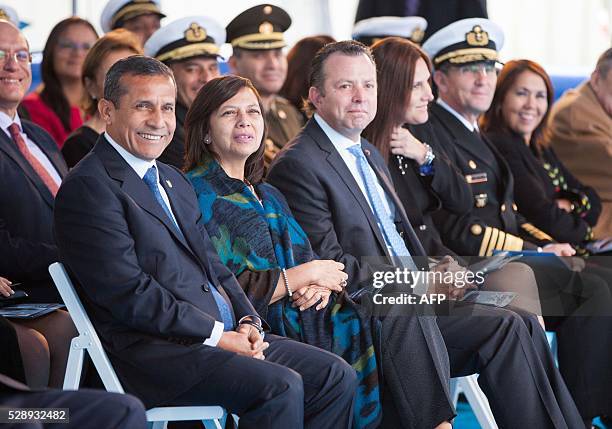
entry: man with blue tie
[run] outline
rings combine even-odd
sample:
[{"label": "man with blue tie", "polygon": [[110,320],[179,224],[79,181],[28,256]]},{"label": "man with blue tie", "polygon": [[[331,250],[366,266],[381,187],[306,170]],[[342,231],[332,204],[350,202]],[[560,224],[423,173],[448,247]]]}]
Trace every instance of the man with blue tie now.
[{"label": "man with blue tie", "polygon": [[194,192],[186,178],[177,169],[155,161],[171,141],[175,128],[176,85],[170,68],[154,59],[138,55],[118,61],[108,72],[104,86],[104,99],[99,102],[99,110],[106,123],[106,130],[90,154],[69,173],[58,192],[55,215],[55,228],[61,258],[79,285],[78,291],[126,390],[141,398],[147,407],[158,405],[219,405],[240,417],[240,426],[247,428],[313,428],[350,427],[356,380],[355,372],[340,358],[310,346],[270,335],[263,340],[263,323],[231,273],[220,261],[205,229],[199,222],[201,215]]},{"label": "man with blue tie", "polygon": [[[374,146],[361,137],[361,133],[377,114],[376,65],[369,49],[357,41],[344,41],[326,45],[316,54],[311,67],[309,97],[309,106],[313,116],[299,135],[278,154],[268,174],[268,181],[283,192],[295,217],[307,234],[314,250],[321,258],[332,259],[343,263],[353,289],[348,291],[356,298],[373,285],[373,274],[377,271],[390,271],[394,265],[411,270],[427,270],[427,257],[396,194],[383,158]],[[441,375],[426,370],[430,361],[443,361],[447,352],[452,377],[479,373],[479,383],[488,398],[499,427],[567,428],[582,424],[575,406],[554,364],[545,337],[534,316],[521,316],[507,309],[477,305],[455,303],[452,316],[434,317],[414,314],[406,304],[403,316],[424,319],[420,330],[414,329],[409,332],[390,331],[383,313],[380,343],[383,355],[413,351],[414,359],[412,368],[385,368],[384,378],[389,388],[393,389],[393,379],[408,371],[419,379],[405,396],[412,403],[411,410],[397,409],[402,422],[417,420],[430,410],[420,401],[425,395],[442,398],[443,394],[431,393],[443,388]],[[446,257],[432,270],[439,271],[456,270]],[[405,348],[397,347],[398,341],[385,341],[388,336],[404,335]],[[450,427],[450,423],[429,420],[430,427]],[[430,339],[425,345],[421,340],[422,336]],[[451,286],[447,294],[454,294]],[[422,289],[422,283],[413,286]]]}]

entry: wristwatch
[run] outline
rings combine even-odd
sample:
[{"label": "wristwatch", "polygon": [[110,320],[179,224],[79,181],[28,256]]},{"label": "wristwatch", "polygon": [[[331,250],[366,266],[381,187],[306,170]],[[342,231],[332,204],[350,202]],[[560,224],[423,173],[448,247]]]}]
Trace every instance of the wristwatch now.
[{"label": "wristwatch", "polygon": [[431,164],[435,158],[435,154],[434,154],[432,149],[431,146],[426,143],[423,143],[427,150],[425,157],[424,164],[421,166],[431,165]]},{"label": "wristwatch", "polygon": [[419,166],[419,174],[422,176],[432,176],[434,173],[434,168],[432,164],[434,159],[435,159],[435,155],[432,150],[431,146],[426,143],[423,143],[427,150],[425,157],[424,163]]},{"label": "wristwatch", "polygon": [[261,336],[262,338],[266,335],[263,328],[261,319],[257,316],[253,315],[248,315],[243,317],[238,321],[238,325],[245,324],[249,325],[255,328]]}]

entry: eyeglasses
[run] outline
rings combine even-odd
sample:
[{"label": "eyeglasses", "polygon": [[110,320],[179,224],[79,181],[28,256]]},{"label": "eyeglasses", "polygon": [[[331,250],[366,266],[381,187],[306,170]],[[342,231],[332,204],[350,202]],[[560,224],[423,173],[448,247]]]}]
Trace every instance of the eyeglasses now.
[{"label": "eyeglasses", "polygon": [[487,74],[492,74],[496,73],[496,62],[476,62],[478,63],[473,63],[461,66],[458,68],[461,74],[481,74],[483,71]]},{"label": "eyeglasses", "polygon": [[68,40],[60,40],[57,45],[58,49],[75,51],[78,50],[82,50],[87,51],[91,48],[93,44],[88,42],[79,43]]},{"label": "eyeglasses", "polygon": [[27,50],[21,50],[10,52],[12,51],[2,50],[0,48],[0,64],[5,64],[8,59],[10,58],[14,59],[17,63],[23,64],[27,64],[31,62],[31,53]]}]

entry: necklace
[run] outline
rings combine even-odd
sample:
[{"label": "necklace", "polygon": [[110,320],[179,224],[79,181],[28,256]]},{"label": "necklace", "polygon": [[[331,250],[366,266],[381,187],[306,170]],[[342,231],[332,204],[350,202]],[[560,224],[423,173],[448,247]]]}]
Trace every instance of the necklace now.
[{"label": "necklace", "polygon": [[250,191],[255,197],[260,204],[262,204],[262,201],[259,197],[255,190],[254,186],[246,179],[243,180],[243,181]]}]

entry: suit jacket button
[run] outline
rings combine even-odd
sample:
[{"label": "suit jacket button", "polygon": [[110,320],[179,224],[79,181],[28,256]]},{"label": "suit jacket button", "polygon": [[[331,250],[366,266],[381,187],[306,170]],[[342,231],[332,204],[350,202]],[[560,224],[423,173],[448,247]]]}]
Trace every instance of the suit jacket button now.
[{"label": "suit jacket button", "polygon": [[402,239],[404,235],[404,231],[400,231],[399,234],[401,238],[402,236]]},{"label": "suit jacket button", "polygon": [[208,285],[209,284],[203,284],[202,287],[203,291],[208,292],[210,291],[210,289]]},{"label": "suit jacket button", "polygon": [[427,226],[423,224],[419,226],[419,230],[424,231],[427,229]]}]

